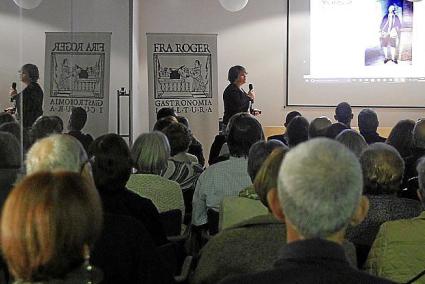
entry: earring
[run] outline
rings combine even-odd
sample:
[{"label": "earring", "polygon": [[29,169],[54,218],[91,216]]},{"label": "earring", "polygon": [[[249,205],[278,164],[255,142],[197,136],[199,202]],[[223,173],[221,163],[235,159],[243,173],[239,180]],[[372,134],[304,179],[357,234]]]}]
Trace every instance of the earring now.
[{"label": "earring", "polygon": [[84,249],[84,267],[86,271],[88,276],[87,279],[87,284],[93,284],[93,267],[90,263],[90,251],[87,245]]}]

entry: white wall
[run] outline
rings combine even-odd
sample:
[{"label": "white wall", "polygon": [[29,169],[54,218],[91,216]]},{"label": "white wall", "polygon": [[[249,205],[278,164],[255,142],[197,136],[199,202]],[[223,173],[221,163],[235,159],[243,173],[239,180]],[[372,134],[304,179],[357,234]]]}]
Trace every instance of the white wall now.
[{"label": "white wall", "polygon": [[[300,110],[309,120],[321,115],[326,115],[333,119],[334,108],[284,108],[286,87],[286,10],[287,2],[283,0],[250,0],[245,9],[237,13],[231,13],[224,10],[217,0],[139,0],[135,5],[134,13],[137,20],[137,30],[136,53],[138,65],[135,80],[137,95],[134,102],[135,135],[148,130],[148,101],[146,45],[146,33],[218,33],[218,69],[219,111],[223,114],[222,92],[227,84],[226,80],[228,68],[237,64],[245,66],[248,72],[248,81],[253,83],[257,94],[256,106],[264,111],[259,119],[264,126],[276,126],[281,125],[286,113],[294,109]],[[414,119],[424,116],[422,110],[402,109],[377,109],[380,120],[380,126],[392,127],[399,119],[409,118]],[[361,109],[354,109],[355,117]],[[357,125],[357,121],[353,122],[353,126]]]},{"label": "white wall", "polygon": [[[12,0],[0,0],[0,51],[0,108],[4,108],[10,105],[8,93],[12,81],[19,82],[17,71],[24,63],[34,63],[40,68],[40,84],[43,85],[44,79],[45,47],[45,32],[67,31],[80,32],[89,32],[93,31],[104,32],[112,32],[111,47],[112,52],[111,57],[110,106],[110,115],[109,119],[110,131],[116,131],[116,90],[122,87],[129,88],[129,25],[128,20],[129,0],[44,0],[40,6],[32,10],[20,10]],[[22,88],[18,85],[18,91]]]}]

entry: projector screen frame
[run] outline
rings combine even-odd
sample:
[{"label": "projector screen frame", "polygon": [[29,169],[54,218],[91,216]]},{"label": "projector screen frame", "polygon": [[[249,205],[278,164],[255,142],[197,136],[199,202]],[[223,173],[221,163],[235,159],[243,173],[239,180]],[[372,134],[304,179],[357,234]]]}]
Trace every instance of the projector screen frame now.
[{"label": "projector screen frame", "polygon": [[[287,0],[286,27],[287,34],[286,35],[286,79],[286,90],[285,103],[284,107],[293,107],[316,108],[335,108],[338,103],[330,104],[303,104],[295,103],[289,104],[289,78],[290,72],[289,68],[290,62],[290,13],[291,15],[290,5],[291,1],[295,0]],[[425,82],[424,84],[424,105],[417,106],[413,106],[405,105],[407,106],[393,105],[366,104],[351,104],[352,107],[359,108],[365,108],[370,107],[384,109],[412,109],[416,110],[421,109],[425,109]]]}]

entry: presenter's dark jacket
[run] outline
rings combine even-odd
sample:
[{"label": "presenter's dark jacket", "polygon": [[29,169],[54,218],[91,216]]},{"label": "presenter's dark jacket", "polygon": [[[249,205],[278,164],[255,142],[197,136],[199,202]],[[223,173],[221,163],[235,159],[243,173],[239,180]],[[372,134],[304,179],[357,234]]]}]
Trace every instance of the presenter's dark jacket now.
[{"label": "presenter's dark jacket", "polygon": [[[24,90],[13,98],[11,99],[16,101],[15,103],[19,117],[19,119],[22,123],[24,128],[31,127],[34,122],[37,118],[43,114],[42,106],[43,104],[43,92],[39,84],[35,82],[31,82]],[[21,104],[21,99],[22,101],[22,107]]]},{"label": "presenter's dark jacket", "polygon": [[224,109],[223,124],[227,125],[230,118],[235,114],[241,112],[247,112],[249,108],[251,99],[247,95],[246,93],[239,88],[234,84],[229,84],[223,93]]},{"label": "presenter's dark jacket", "polygon": [[346,284],[355,283],[393,283],[393,282],[367,274],[352,267],[347,260],[343,249],[339,244],[325,240],[319,239],[311,239],[294,242],[285,246],[280,252],[280,258],[275,264],[273,269],[261,272],[227,278],[220,284],[241,283],[262,283],[275,284],[296,283],[300,284],[309,283],[338,284],[342,283]]}]

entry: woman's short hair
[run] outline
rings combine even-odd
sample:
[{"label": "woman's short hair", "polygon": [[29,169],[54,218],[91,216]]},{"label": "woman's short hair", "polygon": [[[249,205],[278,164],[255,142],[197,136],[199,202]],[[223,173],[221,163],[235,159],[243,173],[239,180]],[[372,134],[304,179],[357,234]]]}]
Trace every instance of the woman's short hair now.
[{"label": "woman's short hair", "polygon": [[122,137],[116,134],[107,134],[97,138],[89,147],[89,155],[92,159],[92,171],[96,186],[99,191],[117,190],[125,186],[130,176],[132,167],[132,162],[129,148],[128,146]]},{"label": "woman's short hair", "polygon": [[0,238],[3,254],[13,275],[18,279],[24,282],[35,282],[57,278],[63,278],[66,274],[80,266],[84,262],[83,250],[85,246],[92,246],[100,233],[102,224],[102,208],[98,193],[90,184],[77,173],[63,172],[51,173],[47,171],[28,176],[15,186],[5,202],[1,219],[1,229]]},{"label": "woman's short hair", "polygon": [[228,80],[230,83],[234,83],[237,79],[238,78],[240,73],[242,72],[246,73],[246,69],[244,67],[237,65],[232,67],[231,67],[228,72]]},{"label": "woman's short hair", "polygon": [[248,159],[248,163],[247,170],[252,182],[255,178],[259,170],[266,159],[273,150],[277,148],[281,148],[288,149],[287,146],[278,140],[273,139],[266,142],[262,140],[257,142],[252,145],[249,151]]},{"label": "woman's short hair", "polygon": [[264,135],[261,124],[251,115],[247,113],[237,113],[231,117],[227,126],[227,142],[229,149],[230,155],[234,157],[248,157],[250,147],[256,142],[260,140],[264,140]]},{"label": "woman's short hair", "polygon": [[138,173],[153,174],[160,175],[167,167],[168,160],[170,156],[170,146],[167,137],[163,133],[158,131],[153,131],[155,132],[141,134],[136,140],[133,145],[131,151],[131,155]]},{"label": "woman's short hair", "polygon": [[26,64],[22,66],[21,71],[22,73],[26,73],[28,76],[31,82],[37,82],[39,78],[39,70],[37,66],[33,64]]},{"label": "woman's short hair", "polygon": [[364,150],[360,157],[360,162],[362,167],[364,182],[364,193],[377,195],[384,194],[393,194],[399,191],[403,176],[405,167],[404,162],[397,150],[393,147],[384,143],[373,143]]},{"label": "woman's short hair", "polygon": [[269,154],[267,158],[263,163],[258,172],[254,180],[253,185],[255,190],[259,197],[259,198],[263,205],[269,208],[267,199],[267,195],[270,189],[274,188],[277,189],[277,181],[279,173],[280,166],[286,153],[288,152],[288,148],[280,147],[275,149]]},{"label": "woman's short hair", "polygon": [[392,129],[386,141],[386,143],[392,146],[397,149],[402,157],[407,157],[412,154],[413,142],[413,130],[415,126],[415,121],[408,119],[400,120]]},{"label": "woman's short hair", "polygon": [[360,157],[361,153],[368,147],[368,145],[364,138],[361,134],[354,130],[350,129],[346,129],[336,136],[336,140],[343,144],[348,148],[358,157]]},{"label": "woman's short hair", "polygon": [[174,123],[163,129],[162,133],[163,132],[166,135],[170,145],[171,151],[171,156],[173,156],[179,153],[183,152],[187,152],[190,145],[193,137],[190,131],[187,127],[180,123]]}]

